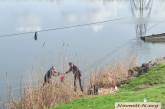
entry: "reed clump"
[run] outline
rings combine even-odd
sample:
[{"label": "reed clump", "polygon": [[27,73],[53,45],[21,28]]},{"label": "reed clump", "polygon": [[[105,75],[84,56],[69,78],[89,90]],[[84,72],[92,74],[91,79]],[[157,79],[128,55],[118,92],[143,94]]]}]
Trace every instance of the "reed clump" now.
[{"label": "reed clump", "polygon": [[128,75],[128,71],[129,69],[135,67],[133,66],[137,66],[138,62],[137,63],[137,58],[132,56],[133,57],[125,58],[122,60],[116,62],[99,71],[95,72],[92,73],[90,77],[90,82],[89,87],[94,87],[96,86],[100,88],[110,88],[114,87],[119,86],[124,83],[129,79]]},{"label": "reed clump", "polygon": [[79,94],[74,92],[70,82],[66,81],[67,82],[59,82],[55,81],[50,84],[47,84],[43,86],[42,84],[37,85],[39,86],[34,87],[30,86],[30,85],[25,88],[24,88],[22,96],[19,100],[14,99],[10,100],[9,105],[9,109],[48,109],[50,107],[58,105],[56,104],[64,103],[68,102],[78,97],[79,95]]}]

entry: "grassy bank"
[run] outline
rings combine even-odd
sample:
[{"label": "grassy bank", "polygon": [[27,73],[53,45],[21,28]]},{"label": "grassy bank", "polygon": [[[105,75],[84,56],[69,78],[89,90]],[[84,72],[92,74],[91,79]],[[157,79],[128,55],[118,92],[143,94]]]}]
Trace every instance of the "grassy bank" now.
[{"label": "grassy bank", "polygon": [[114,104],[115,102],[128,101],[138,101],[143,102],[144,98],[147,98],[148,101],[152,101],[161,102],[162,104],[162,109],[165,109],[165,64],[160,64],[162,65],[158,65],[150,70],[149,72],[144,75],[141,76],[133,79],[128,82],[129,83],[121,87],[120,91],[114,95],[102,96],[98,96],[92,97],[90,96],[79,99],[66,104],[62,104],[56,107],[50,109],[112,109],[114,108]]}]

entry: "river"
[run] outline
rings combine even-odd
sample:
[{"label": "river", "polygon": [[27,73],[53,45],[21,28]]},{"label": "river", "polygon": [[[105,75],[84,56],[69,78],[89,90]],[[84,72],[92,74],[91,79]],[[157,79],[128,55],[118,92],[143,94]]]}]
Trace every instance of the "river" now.
[{"label": "river", "polygon": [[[124,55],[133,54],[137,56],[140,63],[159,57],[165,56],[165,44],[163,43],[155,44],[157,43],[144,43],[137,38],[143,35],[147,35],[165,32],[164,27],[165,29],[165,1],[163,0],[11,0],[0,0],[0,90],[0,101],[3,101],[7,95],[6,91],[7,87],[14,88],[18,88],[21,81],[31,79],[31,75],[35,75],[41,78],[45,72],[53,65],[61,72],[65,72],[67,69],[67,63],[71,61],[80,67],[80,68],[84,73],[84,75],[88,75],[90,69],[93,69],[97,66],[103,66],[113,62],[111,61]],[[106,21],[109,20],[108,22],[101,23],[85,26],[80,26],[73,28],[48,31],[41,31],[47,29],[51,29],[84,24],[98,22]],[[34,33],[23,34],[14,36],[2,37],[10,34],[32,32],[40,31],[42,32],[38,32],[38,39],[34,41]],[[140,1],[144,1],[141,5]],[[119,19],[121,20],[114,20]]]}]

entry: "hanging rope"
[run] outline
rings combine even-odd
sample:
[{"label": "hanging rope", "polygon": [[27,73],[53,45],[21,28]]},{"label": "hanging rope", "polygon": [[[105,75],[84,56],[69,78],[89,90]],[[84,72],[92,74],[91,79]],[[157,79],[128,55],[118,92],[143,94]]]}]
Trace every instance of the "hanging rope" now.
[{"label": "hanging rope", "polygon": [[38,38],[38,32],[35,32],[34,36],[34,40],[37,40]]}]

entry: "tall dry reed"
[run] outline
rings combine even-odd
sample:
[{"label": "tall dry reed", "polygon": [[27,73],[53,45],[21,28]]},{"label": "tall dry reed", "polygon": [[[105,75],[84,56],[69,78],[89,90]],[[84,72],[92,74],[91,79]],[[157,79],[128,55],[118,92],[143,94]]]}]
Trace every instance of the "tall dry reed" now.
[{"label": "tall dry reed", "polygon": [[79,94],[74,92],[73,90],[72,81],[68,80],[61,82],[57,80],[52,82],[51,84],[47,84],[43,86],[43,81],[38,83],[41,83],[35,86],[30,85],[26,85],[26,88],[23,89],[23,93],[21,98],[19,99],[11,99],[8,106],[9,109],[48,109],[50,107],[58,105],[56,104],[64,103],[68,102],[78,97],[79,95]]},{"label": "tall dry reed", "polygon": [[137,66],[138,62],[137,61],[137,57],[135,56],[130,56],[128,57],[127,57],[121,60],[117,61],[103,69],[99,70],[101,71],[91,73],[90,80],[90,82],[89,87],[93,87],[94,86],[107,88],[114,87],[119,85],[123,82],[128,80],[128,71],[129,69],[135,67],[133,66]]}]

